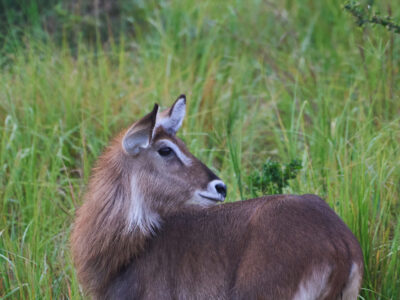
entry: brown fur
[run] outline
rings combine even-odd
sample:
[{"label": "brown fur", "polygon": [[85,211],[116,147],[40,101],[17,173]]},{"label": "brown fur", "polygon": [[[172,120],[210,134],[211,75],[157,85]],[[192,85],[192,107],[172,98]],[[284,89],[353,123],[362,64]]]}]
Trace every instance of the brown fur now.
[{"label": "brown fur", "polygon": [[[356,239],[347,227],[323,200],[313,195],[277,195],[205,208],[200,208],[188,203],[196,189],[205,189],[210,181],[218,178],[188,151],[181,141],[161,127],[157,128],[148,147],[135,156],[127,154],[121,147],[122,141],[134,126],[117,136],[98,161],[91,177],[83,206],[78,210],[71,239],[72,252],[78,277],[83,289],[96,299],[292,299],[302,282],[320,267],[327,266],[330,271],[323,299],[338,299],[348,280],[352,264],[356,262],[362,275],[363,263],[362,252]],[[160,219],[160,226],[144,231],[137,227],[130,227],[126,220],[132,204],[131,176],[136,176],[136,182],[144,201],[143,213],[155,213]],[[171,140],[193,162],[186,166],[175,156],[162,160],[157,156],[158,142],[163,139]],[[140,130],[153,130],[156,110],[135,124],[140,124]]]}]

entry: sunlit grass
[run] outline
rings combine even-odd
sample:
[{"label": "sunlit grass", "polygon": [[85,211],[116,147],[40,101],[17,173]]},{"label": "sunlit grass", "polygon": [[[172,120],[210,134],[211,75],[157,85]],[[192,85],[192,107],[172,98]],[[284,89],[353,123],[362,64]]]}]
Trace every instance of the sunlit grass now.
[{"label": "sunlit grass", "polygon": [[44,43],[28,37],[16,51],[9,54],[0,75],[0,274],[0,295],[5,299],[53,299],[82,297],[71,262],[68,240],[75,210],[79,205],[93,162],[113,135],[149,111],[156,101],[166,108],[182,92],[188,97],[188,113],[180,134],[192,152],[219,174],[228,186],[228,202],[250,197],[247,181],[249,175],[269,158],[286,162],[298,158],[302,160],[303,167],[296,180],[291,181],[287,193],[315,193],[325,198],[355,233],[363,249],[366,267],[362,295],[366,299],[400,299],[400,187],[400,142],[399,56],[397,52],[389,55],[390,49],[399,49],[399,38],[394,39],[383,29],[359,31],[335,1],[282,2],[274,4],[267,2],[170,1],[144,7],[141,17],[147,20],[146,29],[138,28],[134,39],[122,35],[101,46],[79,42],[78,47],[71,50],[66,44]]}]

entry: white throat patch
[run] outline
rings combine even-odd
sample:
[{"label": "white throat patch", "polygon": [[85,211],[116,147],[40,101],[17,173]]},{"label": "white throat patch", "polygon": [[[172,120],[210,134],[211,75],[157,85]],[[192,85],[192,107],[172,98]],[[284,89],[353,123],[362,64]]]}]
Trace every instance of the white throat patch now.
[{"label": "white throat patch", "polygon": [[129,209],[127,213],[127,226],[128,232],[135,230],[135,228],[139,229],[142,233],[147,234],[154,233],[154,230],[160,227],[160,218],[158,214],[150,210],[146,204],[142,194],[139,189],[136,178],[135,176],[132,176],[130,184],[131,184],[131,188],[130,201]]}]

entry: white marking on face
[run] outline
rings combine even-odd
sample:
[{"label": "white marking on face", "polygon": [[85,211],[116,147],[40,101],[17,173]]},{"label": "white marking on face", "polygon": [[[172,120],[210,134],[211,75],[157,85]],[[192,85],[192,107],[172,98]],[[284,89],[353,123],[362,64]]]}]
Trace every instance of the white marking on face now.
[{"label": "white marking on face", "polygon": [[185,155],[176,144],[169,140],[165,139],[159,141],[161,143],[167,147],[169,147],[174,151],[177,156],[182,162],[184,164],[188,166],[191,165],[192,161],[192,160]]},{"label": "white marking on face", "polygon": [[171,134],[175,134],[178,131],[182,124],[183,120],[185,116],[186,104],[185,97],[184,99],[183,97],[178,99],[172,109],[171,114],[166,116],[162,116],[162,114],[157,114],[156,122],[154,132],[153,130],[153,135],[154,133],[158,127],[162,126],[167,132]]},{"label": "white marking on face", "polygon": [[187,206],[198,206],[204,208],[211,207],[217,205],[217,201],[214,201],[203,197],[199,195],[200,194],[196,191],[191,199],[188,201],[186,203]]},{"label": "white marking on face", "polygon": [[135,176],[132,176],[131,183],[131,189],[130,206],[128,211],[127,222],[127,228],[129,232],[137,228],[144,234],[154,233],[154,230],[160,227],[160,218],[158,214],[154,212],[147,206],[145,202],[142,194],[139,189],[136,178]]},{"label": "white marking on face", "polygon": [[206,190],[196,190],[193,197],[186,203],[189,205],[197,205],[203,207],[208,207],[213,206],[225,200],[225,197],[220,194],[216,189],[217,184],[221,184],[225,185],[223,181],[219,180],[212,180],[208,185]]},{"label": "white marking on face", "polygon": [[319,299],[323,299],[328,294],[330,289],[327,285],[328,279],[331,273],[331,267],[327,266],[317,268],[312,272],[311,276],[307,278],[303,278],[299,285],[299,287],[293,299],[294,300],[302,300]]},{"label": "white marking on face", "polygon": [[217,185],[221,185],[225,186],[224,182],[220,180],[213,180],[208,184],[207,189],[208,190],[202,191],[198,191],[199,195],[203,197],[203,198],[207,198],[211,200],[223,202],[225,199],[225,197],[218,192],[216,187]]},{"label": "white marking on face", "polygon": [[342,293],[342,300],[350,300],[357,299],[358,294],[360,289],[362,277],[361,271],[359,267],[356,263],[353,263],[352,266],[348,280],[348,281]]}]

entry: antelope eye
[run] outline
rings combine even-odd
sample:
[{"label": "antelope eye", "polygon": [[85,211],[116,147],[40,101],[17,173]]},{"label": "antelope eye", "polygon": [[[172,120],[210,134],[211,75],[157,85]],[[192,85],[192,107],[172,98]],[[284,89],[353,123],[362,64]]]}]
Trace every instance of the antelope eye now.
[{"label": "antelope eye", "polygon": [[173,154],[173,150],[169,147],[163,147],[158,150],[159,155],[163,156],[167,156],[171,154],[172,152]]}]

